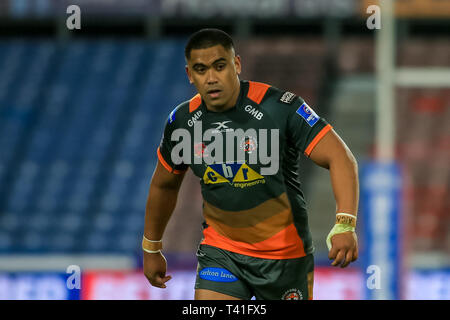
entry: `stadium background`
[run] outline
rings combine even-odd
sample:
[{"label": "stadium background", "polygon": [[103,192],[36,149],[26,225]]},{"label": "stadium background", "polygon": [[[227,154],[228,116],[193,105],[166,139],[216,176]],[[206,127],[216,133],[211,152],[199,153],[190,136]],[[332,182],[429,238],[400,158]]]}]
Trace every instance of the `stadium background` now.
[{"label": "stadium background", "polygon": [[[143,229],[145,202],[152,173],[157,160],[156,151],[166,119],[172,108],[195,94],[185,75],[183,50],[188,34],[204,27],[218,27],[232,34],[243,63],[242,78],[269,83],[302,96],[317,113],[330,121],[352,150],[361,168],[374,159],[376,150],[376,121],[389,121],[376,116],[376,30],[369,30],[366,25],[368,5],[375,1],[343,0],[228,1],[148,0],[108,1],[0,0],[0,299],[192,299],[196,264],[195,251],[201,236],[201,198],[198,181],[189,173],[183,183],[177,206],[164,236],[164,252],[168,260],[168,273],[173,276],[166,290],[152,288],[143,276],[140,245]],[[395,89],[395,160],[402,169],[401,195],[396,198],[400,208],[400,231],[392,244],[400,247],[401,284],[394,298],[407,299],[450,299],[450,200],[448,191],[450,179],[450,87],[417,86]],[[331,269],[324,240],[334,222],[334,199],[327,172],[302,158],[301,176],[310,212],[310,221],[316,252],[315,299],[371,299],[364,256],[368,245],[361,228],[370,224],[360,206],[358,232],[360,240],[360,259],[346,269]],[[450,4],[433,0],[398,0],[396,27],[396,65],[403,67],[417,67],[447,70],[450,66]],[[67,6],[77,3],[81,10],[81,30],[67,30]],[[70,264],[81,267],[81,289],[68,289],[66,284]]]}]

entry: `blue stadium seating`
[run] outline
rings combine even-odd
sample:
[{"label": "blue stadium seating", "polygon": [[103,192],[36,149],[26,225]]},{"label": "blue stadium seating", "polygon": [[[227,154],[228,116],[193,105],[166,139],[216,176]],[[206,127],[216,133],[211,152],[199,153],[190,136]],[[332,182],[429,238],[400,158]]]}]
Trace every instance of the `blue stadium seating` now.
[{"label": "blue stadium seating", "polygon": [[[41,40],[0,40],[0,253],[96,253],[123,253],[138,252],[143,228],[146,198],[150,180],[156,161],[156,152],[167,116],[174,107],[194,94],[184,74],[183,38],[157,41],[133,40],[83,40],[64,42]],[[111,246],[111,238],[116,239]]]}]

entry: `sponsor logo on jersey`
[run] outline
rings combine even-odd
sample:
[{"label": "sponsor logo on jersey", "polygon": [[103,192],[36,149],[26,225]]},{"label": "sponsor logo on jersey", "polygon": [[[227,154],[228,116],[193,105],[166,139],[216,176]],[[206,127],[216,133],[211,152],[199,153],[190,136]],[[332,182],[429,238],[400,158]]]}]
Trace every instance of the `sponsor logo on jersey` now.
[{"label": "sponsor logo on jersey", "polygon": [[251,168],[245,163],[233,162],[235,163],[228,163],[214,164],[208,165],[203,177],[203,182],[206,184],[213,184],[228,183],[234,187],[243,188],[253,186],[258,184],[265,183],[265,178]]},{"label": "sponsor logo on jersey", "polygon": [[283,294],[281,299],[284,300],[303,300],[303,296],[300,290],[295,288],[293,288],[288,290]]},{"label": "sponsor logo on jersey", "polygon": [[202,279],[217,282],[234,282],[238,280],[238,278],[229,271],[228,270],[223,268],[219,268],[207,267],[199,271],[199,277]]},{"label": "sponsor logo on jersey", "polygon": [[244,108],[244,110],[254,117],[258,120],[261,120],[264,114],[257,109],[250,105],[246,105]]},{"label": "sponsor logo on jersey", "polygon": [[296,113],[300,115],[301,117],[305,119],[305,120],[311,128],[312,127],[318,122],[319,118],[319,117],[314,111],[314,110],[307,105],[305,101],[297,110]]},{"label": "sponsor logo on jersey", "polygon": [[195,115],[190,118],[192,119],[189,119],[187,123],[189,127],[192,127],[197,120],[199,120],[202,114],[202,111],[200,110],[198,111],[194,114]]},{"label": "sponsor logo on jersey", "polygon": [[212,130],[213,135],[214,134],[222,132],[231,132],[235,130],[233,128],[229,128],[226,124],[232,121],[230,119],[229,121],[217,122],[211,124],[216,125],[218,126],[216,128]]},{"label": "sponsor logo on jersey", "polygon": [[293,100],[294,102],[295,94],[291,92],[286,92],[281,96],[280,101],[287,104],[292,104]]}]

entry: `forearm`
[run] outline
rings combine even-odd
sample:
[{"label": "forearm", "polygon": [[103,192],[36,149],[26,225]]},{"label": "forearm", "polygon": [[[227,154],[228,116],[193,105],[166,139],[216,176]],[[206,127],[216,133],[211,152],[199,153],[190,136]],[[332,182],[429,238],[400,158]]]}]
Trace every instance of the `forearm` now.
[{"label": "forearm", "polygon": [[145,237],[150,240],[161,240],[165,229],[170,218],[175,208],[178,194],[178,189],[162,188],[154,186],[151,186],[146,206],[144,233]]},{"label": "forearm", "polygon": [[[336,202],[336,213],[345,213],[357,216],[359,196],[358,168],[356,160],[350,150],[339,136],[331,129],[322,139],[313,150],[310,156],[313,161],[320,166],[329,170],[330,174],[331,182]],[[356,219],[343,215],[336,216],[336,224],[327,236],[326,242],[329,250],[329,259],[335,259],[331,265],[336,266],[342,263],[341,267],[345,267],[351,262],[356,260],[358,256],[358,248],[356,235],[355,231]]]},{"label": "forearm", "polygon": [[338,157],[336,157],[330,162],[329,167],[331,181],[336,203],[336,212],[347,213],[357,215],[358,208],[359,192],[358,169],[356,160],[348,148],[345,153],[343,153]]}]

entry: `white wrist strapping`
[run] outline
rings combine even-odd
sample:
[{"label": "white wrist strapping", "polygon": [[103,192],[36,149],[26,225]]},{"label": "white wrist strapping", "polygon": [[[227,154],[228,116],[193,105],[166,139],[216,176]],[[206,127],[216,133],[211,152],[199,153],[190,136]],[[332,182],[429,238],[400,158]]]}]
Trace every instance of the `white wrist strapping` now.
[{"label": "white wrist strapping", "polygon": [[161,252],[162,246],[162,240],[150,240],[143,236],[142,245],[143,252],[144,251],[148,253],[157,253]]},{"label": "white wrist strapping", "polygon": [[329,250],[331,250],[332,245],[331,243],[331,239],[334,235],[346,232],[355,232],[356,224],[357,217],[355,215],[346,213],[337,213],[336,216],[336,223],[332,229],[329,233],[327,237],[326,242],[328,249]]}]

